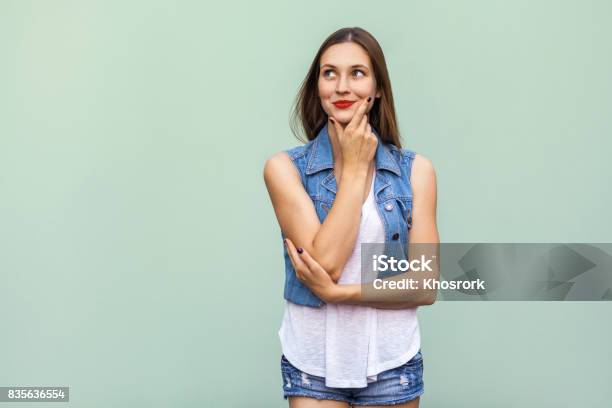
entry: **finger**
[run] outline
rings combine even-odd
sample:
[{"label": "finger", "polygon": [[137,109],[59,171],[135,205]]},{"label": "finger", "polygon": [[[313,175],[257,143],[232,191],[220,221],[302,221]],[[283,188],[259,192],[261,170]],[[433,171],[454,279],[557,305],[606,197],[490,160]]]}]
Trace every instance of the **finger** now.
[{"label": "finger", "polygon": [[334,127],[336,131],[336,135],[341,135],[343,134],[343,130],[337,120],[336,120],[332,117],[330,117],[329,120],[332,124]]},{"label": "finger", "polygon": [[295,272],[296,276],[300,281],[301,279],[301,274],[299,273],[297,267],[296,269],[295,261],[294,261],[292,253],[290,252],[285,240],[285,245],[287,249],[287,253],[289,257],[290,261],[291,264]]},{"label": "finger", "polygon": [[295,261],[292,256],[291,254],[290,256],[290,260],[294,270],[296,278],[301,282],[303,282],[305,281],[304,270],[306,268],[303,268],[296,266]]},{"label": "finger", "polygon": [[375,148],[378,144],[378,140],[377,136],[373,133],[370,133],[368,137],[368,142],[369,140],[370,146],[371,146]]},{"label": "finger", "polygon": [[365,136],[367,136],[366,131],[366,130],[368,123],[368,115],[366,114],[363,116],[358,128],[359,132]]},{"label": "finger", "polygon": [[374,131],[371,125],[369,123],[368,125],[368,134],[369,138],[373,140],[373,141],[377,143],[378,142],[378,138],[376,133]]},{"label": "finger", "polygon": [[299,269],[302,270],[307,268],[306,264],[304,262],[299,256],[296,248],[290,239],[286,238],[287,251],[289,255],[291,261],[296,271]]},{"label": "finger", "polygon": [[309,269],[309,270],[318,269],[323,270],[323,269],[310,255],[306,250],[303,250],[302,254],[300,254],[300,257]]},{"label": "finger", "polygon": [[356,111],[348,126],[346,127],[350,126],[351,128],[355,128],[361,121],[367,109],[369,102],[370,97],[367,99],[363,100],[361,104]]}]

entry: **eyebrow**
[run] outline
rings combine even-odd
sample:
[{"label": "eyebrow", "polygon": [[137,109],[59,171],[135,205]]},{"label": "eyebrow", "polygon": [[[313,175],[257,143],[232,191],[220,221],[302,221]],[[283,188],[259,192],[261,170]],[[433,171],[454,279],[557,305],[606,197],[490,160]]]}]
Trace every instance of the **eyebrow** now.
[{"label": "eyebrow", "polygon": [[[355,64],[357,65],[353,65],[349,68],[355,68],[362,67],[360,68],[370,69],[366,66],[361,64]],[[337,68],[337,67],[331,64],[323,64],[320,69],[323,69],[324,67]]]}]

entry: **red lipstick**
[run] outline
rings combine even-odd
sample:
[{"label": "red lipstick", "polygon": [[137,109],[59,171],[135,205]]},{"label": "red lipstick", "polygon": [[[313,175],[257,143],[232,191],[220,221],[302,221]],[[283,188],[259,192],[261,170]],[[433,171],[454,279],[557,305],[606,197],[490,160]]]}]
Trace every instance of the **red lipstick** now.
[{"label": "red lipstick", "polygon": [[341,109],[346,109],[356,102],[355,101],[343,100],[338,100],[340,101],[333,102],[333,105],[338,108]]}]

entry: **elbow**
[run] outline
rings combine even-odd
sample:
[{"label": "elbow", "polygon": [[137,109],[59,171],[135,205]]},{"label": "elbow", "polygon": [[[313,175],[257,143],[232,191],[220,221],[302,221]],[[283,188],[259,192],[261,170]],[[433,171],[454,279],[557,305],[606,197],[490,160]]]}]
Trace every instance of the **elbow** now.
[{"label": "elbow", "polygon": [[421,305],[424,306],[430,306],[434,304],[436,300],[435,298],[431,299],[428,299],[424,300],[423,304]]},{"label": "elbow", "polygon": [[342,272],[342,268],[334,267],[336,268],[331,268],[328,273],[334,283],[338,283],[338,281],[340,278]]},{"label": "elbow", "polygon": [[428,306],[432,305],[436,302],[437,298],[437,291],[429,291],[424,293],[422,300],[422,305],[424,306]]},{"label": "elbow", "polygon": [[343,265],[339,264],[334,258],[328,255],[327,257],[323,256],[318,259],[315,255],[315,260],[317,260],[319,264],[328,274],[333,281],[337,283],[340,278],[343,269]]}]

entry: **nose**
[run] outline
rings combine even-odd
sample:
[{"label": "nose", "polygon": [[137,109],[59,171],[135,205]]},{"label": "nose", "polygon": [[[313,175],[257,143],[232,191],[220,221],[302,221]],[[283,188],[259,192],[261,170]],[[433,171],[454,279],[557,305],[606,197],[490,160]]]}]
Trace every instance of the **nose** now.
[{"label": "nose", "polygon": [[344,75],[340,75],[340,76],[336,84],[336,92],[340,94],[348,93],[349,92],[348,81],[348,77]]}]

